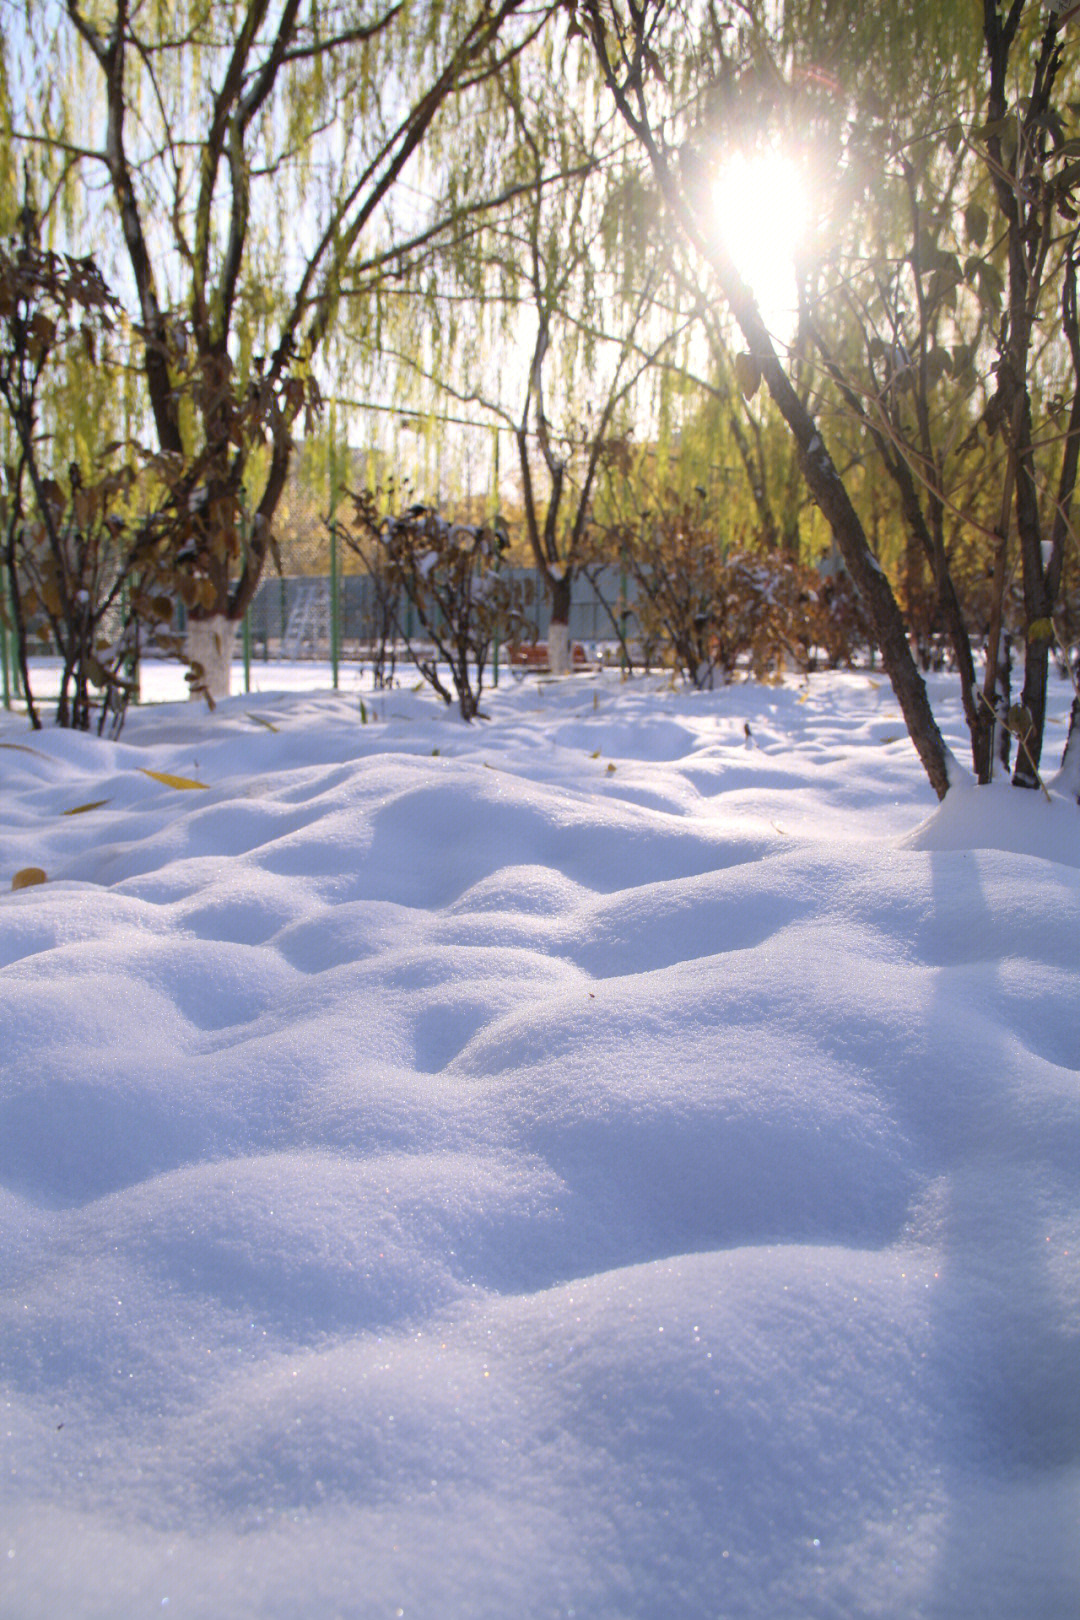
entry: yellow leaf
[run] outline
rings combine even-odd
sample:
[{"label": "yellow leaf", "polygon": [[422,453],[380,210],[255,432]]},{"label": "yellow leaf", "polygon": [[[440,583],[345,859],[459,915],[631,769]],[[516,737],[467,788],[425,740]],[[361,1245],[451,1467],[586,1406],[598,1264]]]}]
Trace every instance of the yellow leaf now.
[{"label": "yellow leaf", "polygon": [[1054,626],[1052,620],[1048,618],[1043,618],[1032,621],[1027,630],[1027,638],[1029,642],[1043,641],[1052,641],[1054,637]]},{"label": "yellow leaf", "polygon": [[617,767],[614,763],[609,763],[606,768],[606,774],[612,774],[616,771]]},{"label": "yellow leaf", "polygon": [[81,804],[64,811],[63,814],[67,816],[72,816],[88,812],[108,804],[112,801],[108,799],[103,799],[98,801],[92,801]]},{"label": "yellow leaf", "polygon": [[140,772],[165,785],[178,790],[207,789],[208,785],[196,780],[168,773],[158,772],[147,768],[139,767]]},{"label": "yellow leaf", "polygon": [[26,867],[17,871],[12,878],[12,889],[17,890],[45,883],[47,879],[46,874],[40,867]]},{"label": "yellow leaf", "polygon": [[593,759],[598,759],[601,754],[601,750],[597,749],[592,752],[590,756]]},{"label": "yellow leaf", "polygon": [[248,718],[272,732],[277,733],[280,729],[269,720],[252,712],[248,712]]}]

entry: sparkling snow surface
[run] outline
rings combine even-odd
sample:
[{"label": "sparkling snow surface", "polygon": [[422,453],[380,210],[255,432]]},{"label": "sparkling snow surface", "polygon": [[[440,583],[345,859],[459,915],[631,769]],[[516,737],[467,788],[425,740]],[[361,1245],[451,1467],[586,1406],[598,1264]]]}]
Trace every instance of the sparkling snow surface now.
[{"label": "sparkling snow surface", "polygon": [[[972,787],[936,809],[887,687],[861,673],[698,695],[611,675],[502,685],[472,728],[425,693],[351,694],[260,693],[231,699],[213,715],[182,703],[134,712],[118,744],[0,717],[0,1604],[2,1619],[547,1620],[1063,1620],[1080,1612],[1080,811],[1066,799]],[[1057,687],[1049,748],[1059,755],[1068,693]],[[12,892],[12,874],[31,865],[50,881]],[[206,783],[180,791],[146,770]]]}]

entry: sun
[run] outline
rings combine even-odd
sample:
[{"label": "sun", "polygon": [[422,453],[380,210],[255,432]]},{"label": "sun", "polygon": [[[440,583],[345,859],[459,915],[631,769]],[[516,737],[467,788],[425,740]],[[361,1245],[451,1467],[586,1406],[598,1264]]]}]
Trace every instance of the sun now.
[{"label": "sun", "polygon": [[712,187],[715,234],[756,296],[764,321],[777,338],[786,343],[794,334],[797,306],[795,261],[808,239],[811,213],[809,180],[799,160],[778,150],[752,153],[735,152],[725,159]]}]

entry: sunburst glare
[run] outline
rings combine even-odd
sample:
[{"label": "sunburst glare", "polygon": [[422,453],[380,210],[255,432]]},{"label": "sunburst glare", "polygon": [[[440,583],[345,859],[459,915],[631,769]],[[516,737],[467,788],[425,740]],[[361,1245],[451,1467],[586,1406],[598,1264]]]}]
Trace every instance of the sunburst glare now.
[{"label": "sunburst glare", "polygon": [[798,159],[776,150],[752,153],[735,152],[725,159],[712,188],[716,232],[735,266],[754,292],[766,324],[777,340],[786,345],[794,335],[797,313],[795,259],[807,241],[811,220],[810,181]]}]

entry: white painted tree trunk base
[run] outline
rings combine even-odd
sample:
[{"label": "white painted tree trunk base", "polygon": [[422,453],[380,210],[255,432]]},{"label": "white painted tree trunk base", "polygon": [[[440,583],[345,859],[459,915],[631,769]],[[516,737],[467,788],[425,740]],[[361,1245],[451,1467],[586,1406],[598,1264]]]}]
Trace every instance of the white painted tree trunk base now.
[{"label": "white painted tree trunk base", "polygon": [[217,615],[207,619],[189,620],[186,635],[186,652],[189,659],[202,667],[203,677],[192,689],[191,698],[203,698],[203,687],[214,702],[230,695],[231,665],[236,633],[236,622],[221,615]]},{"label": "white painted tree trunk base", "polygon": [[564,676],[571,673],[571,663],[568,624],[553,622],[549,625],[548,636],[548,660],[550,673],[554,676]]}]

